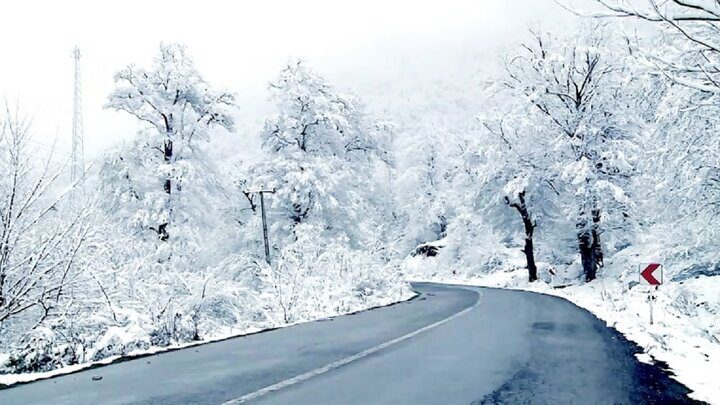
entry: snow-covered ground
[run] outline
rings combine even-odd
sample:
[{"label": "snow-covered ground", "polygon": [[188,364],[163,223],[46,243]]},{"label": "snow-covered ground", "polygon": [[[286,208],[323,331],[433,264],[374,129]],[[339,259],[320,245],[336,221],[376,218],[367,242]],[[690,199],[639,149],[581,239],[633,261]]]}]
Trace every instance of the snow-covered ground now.
[{"label": "snow-covered ground", "polygon": [[[645,350],[637,359],[644,362],[660,361],[666,363],[676,379],[694,392],[690,394],[692,398],[720,405],[720,386],[717,375],[720,365],[720,277],[702,276],[678,282],[667,282],[653,293],[656,298],[653,304],[654,323],[650,324],[649,287],[635,284],[637,273],[627,272],[628,279],[602,278],[588,284],[578,283],[561,288],[545,274],[545,280],[532,283],[527,282],[527,272],[524,268],[510,267],[506,270],[485,274],[473,274],[465,271],[439,271],[434,259],[411,258],[407,268],[418,270],[412,281],[428,281],[525,290],[562,297],[589,311]],[[605,271],[612,272],[611,263]]]}]

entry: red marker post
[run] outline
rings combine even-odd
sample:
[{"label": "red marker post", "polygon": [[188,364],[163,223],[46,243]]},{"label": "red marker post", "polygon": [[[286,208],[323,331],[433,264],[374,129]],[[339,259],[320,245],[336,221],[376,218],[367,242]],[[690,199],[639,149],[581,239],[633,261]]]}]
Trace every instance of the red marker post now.
[{"label": "red marker post", "polygon": [[652,291],[658,289],[659,285],[663,284],[663,268],[662,264],[656,263],[648,263],[639,265],[640,284],[651,286],[651,288],[647,291],[649,292],[648,299],[650,311],[650,324],[653,325],[653,302],[656,298]]}]

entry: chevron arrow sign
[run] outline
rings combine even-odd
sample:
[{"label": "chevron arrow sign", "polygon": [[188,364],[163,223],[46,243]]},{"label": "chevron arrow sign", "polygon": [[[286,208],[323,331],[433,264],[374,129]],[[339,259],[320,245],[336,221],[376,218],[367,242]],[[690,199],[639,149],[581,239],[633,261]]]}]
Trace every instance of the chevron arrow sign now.
[{"label": "chevron arrow sign", "polygon": [[646,285],[657,286],[663,284],[663,277],[662,264],[656,263],[650,263],[648,264],[642,264],[639,266],[640,272],[640,283]]}]

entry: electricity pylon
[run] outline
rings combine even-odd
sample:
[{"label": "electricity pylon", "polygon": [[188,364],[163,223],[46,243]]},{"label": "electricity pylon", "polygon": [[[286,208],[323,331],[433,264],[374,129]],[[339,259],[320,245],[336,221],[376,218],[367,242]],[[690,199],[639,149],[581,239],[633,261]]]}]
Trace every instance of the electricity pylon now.
[{"label": "electricity pylon", "polygon": [[74,67],[74,88],[72,134],[71,159],[71,183],[76,183],[76,187],[82,191],[84,188],[84,149],[82,107],[81,80],[80,61],[80,52],[77,46],[73,49]]}]

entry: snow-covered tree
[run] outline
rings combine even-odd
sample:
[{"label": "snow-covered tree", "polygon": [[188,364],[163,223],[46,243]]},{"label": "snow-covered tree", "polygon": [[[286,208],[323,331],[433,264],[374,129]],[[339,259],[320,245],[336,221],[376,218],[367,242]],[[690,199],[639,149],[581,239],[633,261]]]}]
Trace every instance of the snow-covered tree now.
[{"label": "snow-covered tree", "polygon": [[278,78],[269,85],[279,111],[266,120],[261,136],[270,159],[256,166],[252,178],[247,180],[256,187],[276,188],[277,192],[270,198],[271,214],[280,218],[274,224],[276,234],[291,236],[295,227],[308,222],[322,224],[331,235],[348,238],[348,242],[356,246],[366,242],[371,233],[363,225],[376,220],[382,209],[375,204],[378,197],[374,196],[376,170],[388,152],[381,147],[379,128],[386,128],[374,124],[364,116],[356,100],[337,91],[302,62],[292,60],[280,73]]},{"label": "snow-covered tree", "polygon": [[67,288],[78,276],[77,256],[84,244],[89,228],[85,211],[81,210],[64,215],[60,213],[61,203],[74,186],[70,186],[63,191],[58,191],[61,169],[53,168],[51,155],[43,164],[35,165],[31,144],[30,120],[7,107],[0,121],[0,167],[4,175],[0,178],[0,329],[4,323],[33,310],[31,325],[37,325],[58,309],[66,299]]},{"label": "snow-covered tree", "polygon": [[551,138],[555,153],[555,169],[564,180],[572,200],[567,200],[566,211],[568,218],[575,218],[577,237],[583,270],[587,281],[595,279],[597,268],[603,264],[603,248],[599,236],[608,229],[607,222],[619,218],[620,223],[628,216],[627,207],[629,200],[624,186],[633,167],[634,146],[633,138],[641,128],[641,122],[625,100],[634,94],[627,89],[632,76],[627,59],[629,53],[621,54],[617,39],[607,34],[603,26],[591,25],[572,38],[563,38],[549,34],[533,33],[533,41],[523,45],[523,52],[509,59],[506,65],[506,85],[525,99],[537,118],[536,124]]},{"label": "snow-covered tree", "polygon": [[720,175],[720,157],[717,133],[717,118],[720,105],[720,34],[720,5],[714,0],[670,1],[646,0],[596,0],[610,12],[602,15],[629,18],[649,23],[660,28],[661,35],[652,46],[642,50],[641,55],[651,69],[664,78],[667,84],[667,89],[658,108],[655,130],[644,140],[648,158],[643,161],[643,181],[656,184],[653,196],[658,202],[647,209],[653,213],[648,219],[648,225],[661,226],[675,236],[666,240],[668,250],[678,250],[680,255],[687,255],[687,246],[694,246],[693,254],[701,264],[698,268],[713,267],[714,255],[705,253],[716,251],[718,245],[714,227],[705,225],[716,222],[720,214]]},{"label": "snow-covered tree", "polygon": [[[447,235],[447,228],[453,209],[453,203],[448,195],[449,180],[453,170],[452,165],[456,163],[459,150],[453,147],[453,143],[441,142],[437,143],[424,137],[420,139],[416,138],[405,139],[403,144],[407,146],[403,160],[408,163],[398,178],[394,187],[398,214],[398,220],[401,224],[400,235],[400,251],[406,254],[411,252],[419,246],[431,242],[439,241]],[[436,254],[432,252],[417,252],[427,254]],[[428,249],[420,247],[421,251]]]},{"label": "snow-covered tree", "polygon": [[266,120],[264,129],[261,135],[265,147],[270,151],[292,154],[298,151],[314,156],[336,156],[346,160],[365,159],[371,154],[379,153],[377,141],[364,122],[355,100],[336,91],[320,76],[307,67],[304,62],[298,60],[290,62],[280,73],[277,79],[270,84],[274,99],[277,103],[279,111],[276,115]]},{"label": "snow-covered tree", "polygon": [[653,52],[645,53],[649,60],[673,82],[698,90],[716,102],[720,91],[720,71],[717,67],[720,63],[720,37],[718,33],[720,26],[720,4],[714,0],[595,0],[610,11],[610,15],[624,18],[631,17],[660,25],[665,33],[663,38],[668,46],[660,47],[663,53]]},{"label": "snow-covered tree", "polygon": [[[552,169],[555,162],[550,138],[540,131],[535,123],[528,119],[522,105],[515,102],[509,102],[502,112],[496,112],[489,116],[479,117],[482,125],[478,141],[480,147],[474,152],[479,155],[472,169],[476,174],[476,192],[475,203],[481,210],[478,215],[495,215],[500,218],[506,217],[497,213],[497,206],[501,200],[516,213],[523,230],[524,240],[523,252],[530,282],[538,280],[535,248],[536,244],[535,233],[539,221],[548,226],[547,212],[555,210],[559,193],[556,185],[559,175]],[[519,229],[517,219],[501,223],[503,227]]]},{"label": "snow-covered tree", "polygon": [[[238,308],[249,299],[249,287],[242,278],[224,268],[229,255],[237,253],[237,245],[231,242],[231,225],[225,207],[229,194],[214,161],[205,152],[216,131],[233,130],[234,95],[213,90],[195,69],[183,46],[172,44],[161,44],[159,53],[149,69],[130,66],[115,74],[117,85],[105,107],[132,114],[142,126],[134,138],[107,154],[98,175],[99,199],[105,232],[100,238],[98,260],[111,270],[95,278],[98,285],[113,286],[102,292],[108,307],[116,311],[101,343],[109,347],[96,349],[95,355],[101,357],[149,344],[160,345],[199,339],[244,311]],[[125,344],[118,344],[112,328],[131,328],[137,339]],[[224,314],[211,312],[222,306]]]},{"label": "snow-covered tree", "polygon": [[[258,197],[250,191],[261,189],[276,189],[275,193],[265,196],[273,265],[267,266],[257,259],[261,289],[284,315],[282,321],[287,322],[308,316],[300,314],[313,292],[324,291],[332,295],[344,291],[349,295],[362,294],[352,289],[384,273],[390,258],[386,248],[388,224],[392,209],[387,187],[388,163],[392,161],[386,148],[392,133],[392,126],[366,116],[355,99],[338,91],[303,62],[293,61],[282,69],[277,79],[270,84],[272,99],[277,105],[277,112],[267,119],[260,135],[268,158],[243,170],[236,184],[244,209],[240,222],[253,231],[245,237],[260,240]],[[331,275],[332,266],[318,266],[317,261],[331,256],[356,258],[358,268]],[[320,281],[330,283],[329,277],[339,277],[343,281],[332,291],[325,288]],[[396,282],[397,275],[387,274],[388,286]],[[248,241],[247,246],[253,246],[258,254],[261,247]],[[326,295],[320,294],[318,300],[325,301]]]},{"label": "snow-covered tree", "polygon": [[720,218],[720,139],[716,134],[720,130],[718,118],[718,105],[704,103],[707,96],[692,88],[666,81],[667,87],[655,114],[653,127],[642,139],[643,158],[638,164],[639,174],[635,188],[646,197],[638,200],[646,214],[642,218],[644,228],[662,242],[666,260],[674,265],[679,278],[714,268],[717,261],[718,242],[716,226],[711,226]]},{"label": "snow-covered tree", "polygon": [[209,139],[211,129],[217,126],[231,131],[234,123],[230,111],[235,99],[231,93],[214,91],[195,69],[183,46],[175,44],[161,44],[159,53],[150,69],[137,68],[131,65],[115,74],[115,81],[119,84],[109,97],[107,108],[126,112],[137,118],[144,126],[129,146],[109,158],[103,169],[101,185],[110,202],[110,208],[142,232],[150,230],[162,241],[169,241],[172,227],[188,222],[188,217],[197,212],[202,205],[198,200],[194,203],[188,200],[203,197],[202,187],[212,187],[214,179],[209,175],[211,170],[198,144]]}]

